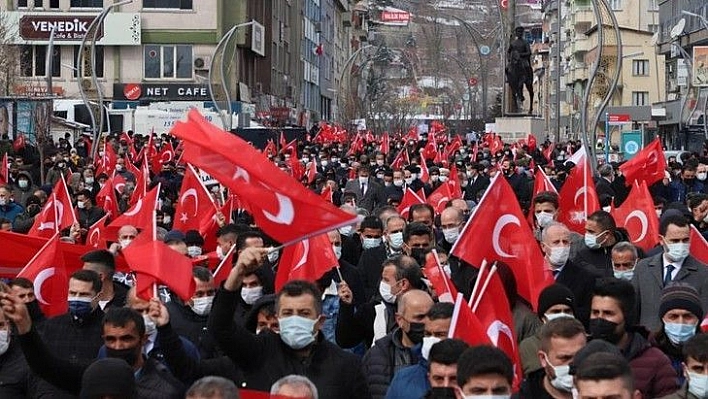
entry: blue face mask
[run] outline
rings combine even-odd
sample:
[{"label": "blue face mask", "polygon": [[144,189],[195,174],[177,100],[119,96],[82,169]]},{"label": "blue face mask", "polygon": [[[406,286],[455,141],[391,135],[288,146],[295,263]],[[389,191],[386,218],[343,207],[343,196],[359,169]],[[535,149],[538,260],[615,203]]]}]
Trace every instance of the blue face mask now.
[{"label": "blue face mask", "polygon": [[298,350],[304,348],[314,342],[315,338],[314,328],[317,321],[299,316],[295,315],[283,318],[279,318],[280,336],[284,343],[293,349]]},{"label": "blue face mask", "polygon": [[678,345],[683,343],[695,335],[696,331],[696,325],[689,324],[675,323],[665,323],[664,330],[666,334],[669,339],[674,345]]},{"label": "blue face mask", "polygon": [[68,305],[69,311],[73,316],[78,318],[82,318],[86,316],[91,313],[92,309],[92,298],[80,297],[68,297]]},{"label": "blue face mask", "polygon": [[364,238],[362,241],[362,248],[365,249],[369,249],[377,247],[381,244],[382,240],[380,237],[378,238]]}]

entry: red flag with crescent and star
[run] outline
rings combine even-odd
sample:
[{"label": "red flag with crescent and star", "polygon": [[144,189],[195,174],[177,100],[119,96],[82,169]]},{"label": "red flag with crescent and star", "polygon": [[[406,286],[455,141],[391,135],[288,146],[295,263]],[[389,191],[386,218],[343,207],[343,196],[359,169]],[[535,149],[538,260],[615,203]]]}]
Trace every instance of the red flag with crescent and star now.
[{"label": "red flag with crescent and star", "polygon": [[163,165],[169,162],[173,162],[175,159],[175,151],[170,141],[166,141],[162,146],[160,150],[152,157],[151,161],[151,168],[152,172],[156,174],[160,172]]},{"label": "red flag with crescent and star", "polygon": [[440,186],[427,197],[426,202],[432,206],[436,214],[440,214],[444,210],[446,206],[449,201],[456,198],[450,184],[449,180],[440,185]]},{"label": "red flag with crescent and star", "polygon": [[620,166],[619,169],[625,177],[627,185],[631,185],[635,181],[645,181],[647,185],[651,185],[656,182],[661,180],[665,177],[666,161],[660,140],[661,139],[657,138],[655,140],[640,151],[630,160]]},{"label": "red flag with crescent and star", "polygon": [[659,220],[656,214],[652,197],[644,181],[639,184],[636,180],[628,196],[621,206],[613,209],[611,213],[618,227],[625,227],[633,244],[647,251],[656,246],[659,242]]},{"label": "red flag with crescent and star", "polygon": [[261,153],[239,137],[227,133],[205,120],[199,112],[193,109],[189,114],[187,122],[177,122],[171,133],[185,141],[184,159],[208,173],[230,189],[239,199],[265,233],[282,243],[287,243],[320,234],[341,226],[356,223],[357,217],[340,210],[279,169]]},{"label": "red flag with crescent and star", "polygon": [[410,211],[410,207],[415,204],[423,204],[426,202],[411,189],[408,187],[405,191],[402,199],[400,203],[397,208],[398,212],[403,218],[407,218]]},{"label": "red flag with crescent and star", "polygon": [[111,232],[117,234],[117,230],[124,225],[131,225],[139,229],[145,230],[153,228],[154,220],[154,212],[157,208],[160,185],[159,184],[154,188],[145,196],[141,198],[129,209],[111,222],[108,227]]},{"label": "red flag with crescent and star", "polygon": [[471,346],[484,345],[490,345],[492,344],[477,316],[472,312],[467,302],[464,298],[462,293],[458,293],[455,301],[455,305],[448,335],[448,338],[453,338],[460,339]]},{"label": "red flag with crescent and star", "polygon": [[199,176],[190,164],[185,171],[185,175],[182,182],[181,191],[175,206],[175,215],[173,223],[173,229],[185,232],[189,230],[206,231],[218,209],[213,201],[212,197],[207,190]]},{"label": "red flag with crescent and star", "polygon": [[452,254],[472,265],[481,265],[484,259],[490,262],[501,261],[509,265],[515,276],[519,294],[536,309],[539,294],[545,287],[553,282],[550,272],[544,268],[544,258],[529,225],[524,220],[524,216],[518,202],[510,199],[516,198],[513,190],[502,174],[497,174],[492,180],[489,187],[460,234],[459,238],[451,250]]},{"label": "red flag with crescent and star", "polygon": [[107,213],[92,225],[88,228],[85,245],[98,249],[101,248],[106,248],[107,235],[106,230],[106,224],[109,214]]},{"label": "red flag with crescent and star", "polygon": [[118,202],[115,192],[117,191],[114,188],[116,185],[115,181],[119,178],[123,180],[121,188],[125,185],[125,181],[119,174],[114,178],[110,178],[105,182],[104,186],[100,189],[96,195],[96,206],[103,209],[111,218],[117,217],[119,213]]},{"label": "red flag with crescent and star", "polygon": [[314,282],[334,267],[340,265],[335,254],[327,234],[321,234],[285,247],[279,260],[275,283],[275,289],[277,293],[286,282],[293,280],[305,280]]},{"label": "red flag with crescent and star", "polygon": [[571,170],[559,193],[559,205],[557,221],[564,224],[571,230],[580,234],[585,234],[585,225],[587,216],[600,209],[599,201],[587,156],[583,147],[580,151],[581,155],[576,154],[578,162],[575,167]]},{"label": "red flag with crescent and star", "polygon": [[64,178],[63,177],[58,180],[41,212],[36,217],[28,235],[48,238],[52,236],[63,229],[71,227],[77,220]]},{"label": "red flag with crescent and star", "polygon": [[430,282],[439,302],[445,302],[454,303],[458,293],[456,288],[437,260],[435,255],[431,253],[426,255],[426,262],[423,271],[425,276]]},{"label": "red flag with crescent and star", "polygon": [[[539,193],[544,192],[553,192],[557,194],[557,190],[541,167],[537,167],[537,171],[534,176],[534,184],[532,198],[535,198]],[[529,225],[533,227],[535,224],[535,211],[533,205],[529,210],[527,218]]]}]

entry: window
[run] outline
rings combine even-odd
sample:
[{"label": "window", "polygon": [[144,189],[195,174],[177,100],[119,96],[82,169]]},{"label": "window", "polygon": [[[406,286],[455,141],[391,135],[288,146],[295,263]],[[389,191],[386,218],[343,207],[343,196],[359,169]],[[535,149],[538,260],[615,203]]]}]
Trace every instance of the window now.
[{"label": "window", "polygon": [[632,105],[635,106],[639,106],[648,105],[649,97],[649,93],[647,92],[632,92]]},{"label": "window", "polygon": [[171,9],[192,10],[192,6],[193,0],[143,0],[143,8]]},{"label": "window", "polygon": [[651,11],[659,11],[658,0],[649,0],[649,6],[648,10]]},{"label": "window", "polygon": [[50,0],[49,7],[51,9],[58,9],[59,7],[59,0]]},{"label": "window", "polygon": [[33,3],[35,9],[36,8],[42,8],[43,6],[43,0],[35,0],[31,1],[27,0],[18,0],[17,3],[17,7],[20,8],[25,8],[29,7],[29,3]]},{"label": "window", "polygon": [[[96,60],[95,69],[96,77],[100,78],[104,77],[104,46],[96,46]],[[83,72],[84,77],[89,77],[93,76],[91,66],[91,51],[89,46],[85,46],[83,60],[84,61]],[[73,51],[73,77],[76,78],[78,74],[78,66],[77,62],[79,53],[80,46],[74,46]]]},{"label": "window", "polygon": [[632,65],[632,74],[636,76],[645,76],[649,75],[649,61],[647,60],[633,60]]},{"label": "window", "polygon": [[658,30],[659,32],[659,25],[657,24],[648,24],[647,28],[649,32],[656,33]]},{"label": "window", "polygon": [[622,0],[610,0],[609,3],[610,6],[612,10],[621,10],[622,8]]},{"label": "window", "polygon": [[144,46],[144,76],[148,79],[191,79],[193,72],[193,61],[192,46],[188,45],[167,46],[149,45]]},{"label": "window", "polygon": [[[21,47],[21,75],[25,77],[42,77],[46,76],[47,46],[34,46],[26,45]],[[52,63],[52,77],[61,77],[61,47],[55,45]]]},{"label": "window", "polygon": [[73,8],[103,8],[103,0],[71,0],[70,5]]}]

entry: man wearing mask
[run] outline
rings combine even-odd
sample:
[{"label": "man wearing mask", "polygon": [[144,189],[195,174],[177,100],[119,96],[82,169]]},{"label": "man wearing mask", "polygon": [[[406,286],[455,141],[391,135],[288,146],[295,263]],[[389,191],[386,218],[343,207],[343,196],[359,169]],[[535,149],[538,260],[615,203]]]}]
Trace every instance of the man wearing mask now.
[{"label": "man wearing mask", "polygon": [[546,267],[550,270],[556,283],[566,286],[573,293],[575,301],[575,315],[583,324],[587,325],[589,317],[590,304],[592,296],[592,290],[597,276],[579,267],[571,260],[569,260],[570,246],[570,231],[566,226],[560,223],[554,222],[544,229],[542,235],[541,248],[545,256]]},{"label": "man wearing mask", "polygon": [[641,328],[635,327],[635,316],[636,302],[634,289],[629,282],[612,278],[604,280],[596,285],[593,294],[589,327],[589,331],[593,339],[602,339],[618,347],[632,368],[636,388],[642,393],[643,397],[652,398],[660,397],[674,392],[678,388],[677,375],[668,357],[658,349],[651,346]]},{"label": "man wearing mask", "polygon": [[91,193],[87,190],[82,190],[77,194],[76,203],[77,210],[76,214],[82,236],[85,236],[89,228],[104,216],[105,214],[103,209],[94,206]]},{"label": "man wearing mask", "polygon": [[[453,245],[459,237],[461,230],[464,226],[464,217],[462,212],[453,205],[444,209],[440,215],[440,222],[443,238],[442,240],[438,241],[438,245],[447,252],[449,253]],[[454,256],[449,256],[448,261],[449,265],[443,268],[460,293],[461,291],[467,298],[471,293],[470,289],[472,281],[476,278],[476,270],[463,264],[461,260]]]},{"label": "man wearing mask", "polygon": [[12,290],[13,294],[15,295],[27,306],[32,322],[38,325],[46,319],[39,305],[39,303],[34,292],[34,286],[32,281],[22,277],[17,277],[8,281],[8,285]]},{"label": "man wearing mask", "polygon": [[[362,232],[360,233],[363,239],[362,244],[370,245],[365,238],[367,236],[374,237],[379,236],[379,231],[383,232],[382,241],[383,245],[378,245],[372,248],[365,249],[360,256],[359,261],[356,267],[360,272],[364,281],[365,293],[365,298],[371,298],[377,291],[383,262],[388,258],[401,253],[403,244],[403,232],[405,225],[405,220],[399,216],[395,215],[387,218],[384,225],[379,218],[372,216],[365,218],[362,222]],[[378,230],[380,226],[383,230]],[[379,220],[377,223],[374,218]]]},{"label": "man wearing mask", "polygon": [[542,326],[540,332],[541,344],[537,354],[542,368],[531,373],[523,382],[520,389],[520,397],[524,398],[545,399],[572,399],[573,377],[570,373],[570,367],[575,355],[586,343],[586,336],[584,327],[579,321],[572,318],[562,318],[550,321]]},{"label": "man wearing mask", "polygon": [[120,175],[127,181],[135,182],[136,180],[135,175],[127,169],[125,165],[126,163],[126,159],[121,157],[117,157],[115,169],[116,173]]},{"label": "man wearing mask", "polygon": [[528,206],[531,199],[531,193],[528,178],[524,175],[520,174],[516,172],[516,166],[514,162],[506,159],[501,162],[501,170],[504,176],[513,189],[519,202],[523,206]]},{"label": "man wearing mask", "polygon": [[391,184],[384,187],[384,192],[387,198],[389,198],[393,195],[398,195],[403,196],[406,185],[404,180],[403,171],[399,170],[394,170],[396,171],[392,171]]},{"label": "man wearing mask", "polygon": [[708,397],[708,334],[701,334],[693,337],[686,342],[683,349],[683,353],[682,372],[685,378],[686,382],[676,393],[664,397],[661,399],[703,399]]},{"label": "man wearing mask", "polygon": [[14,200],[12,192],[12,188],[8,185],[2,185],[0,188],[0,218],[4,218],[9,220],[14,224],[16,217],[24,211],[23,207],[14,202]]},{"label": "man wearing mask", "polygon": [[[254,303],[265,294],[270,294],[274,292],[274,277],[272,265],[269,258],[262,267],[244,276],[236,305],[235,320],[238,324],[243,324]],[[264,248],[264,243],[262,233],[255,231],[248,231],[240,234],[236,242],[236,250],[234,256],[235,259],[241,252],[247,248]],[[268,258],[272,254],[278,252],[269,252]]]},{"label": "man wearing mask", "polygon": [[[186,388],[170,374],[169,370],[154,359],[142,355],[143,346],[147,340],[144,319],[138,312],[128,308],[111,308],[108,312],[96,337],[105,344],[107,357],[123,359],[134,371],[137,395],[135,397],[139,399],[182,399]],[[14,296],[2,293],[3,309],[7,318],[13,321],[18,331],[18,339],[30,367],[34,373],[48,381],[59,389],[63,389],[75,397],[81,392],[83,373],[95,358],[97,350],[89,361],[82,363],[76,363],[59,355],[45,344],[57,338],[42,338],[33,326],[25,306]],[[50,397],[60,397],[55,395]]]},{"label": "man wearing mask", "polygon": [[482,171],[485,170],[483,166],[476,163],[467,165],[466,170],[466,176],[468,180],[468,184],[464,189],[464,199],[475,201],[479,192],[486,190],[490,183],[489,178],[483,175]]},{"label": "man wearing mask", "polygon": [[34,389],[37,378],[33,373],[31,373],[18,342],[16,338],[12,336],[12,324],[1,311],[0,314],[0,378],[4,382],[0,387],[0,397],[10,399],[19,399],[24,398],[37,397],[37,393]]},{"label": "man wearing mask", "polygon": [[542,230],[556,220],[559,206],[559,199],[557,193],[550,191],[545,191],[537,194],[532,201],[532,209],[534,213],[534,223],[533,227],[534,235],[539,242],[541,241]]},{"label": "man wearing mask", "polygon": [[18,203],[22,204],[26,203],[27,200],[38,188],[33,182],[31,174],[25,171],[18,171],[17,178],[14,184],[13,194],[14,198]]},{"label": "man wearing mask", "polygon": [[84,188],[90,192],[93,199],[96,195],[100,190],[100,186],[94,175],[94,170],[87,168],[82,171],[82,176],[84,184]]},{"label": "man wearing mask", "polygon": [[424,335],[425,326],[424,321],[428,312],[433,304],[432,298],[426,292],[419,290],[412,290],[402,295],[399,301],[396,316],[397,328],[383,338],[377,341],[362,360],[364,371],[372,398],[377,399],[384,398],[389,385],[395,373],[404,367],[416,364],[419,360],[420,355],[414,347],[422,344]]},{"label": "man wearing mask", "polygon": [[24,234],[28,233],[34,223],[36,215],[40,213],[42,208],[41,201],[37,196],[33,195],[27,199],[24,211],[17,216],[14,223],[12,231],[19,233]]},{"label": "man wearing mask", "polygon": [[708,310],[708,270],[705,265],[690,254],[690,224],[683,216],[675,215],[668,215],[660,221],[659,231],[660,239],[663,249],[662,253],[640,260],[637,264],[632,281],[636,291],[639,308],[639,324],[653,331],[658,330],[661,326],[659,311],[661,292],[671,282],[679,282],[688,284],[695,288],[699,294],[703,308]]},{"label": "man wearing mask", "polygon": [[115,242],[109,247],[109,251],[115,255],[122,249],[126,247],[131,244],[133,240],[138,236],[138,230],[133,226],[129,225],[125,225],[119,228],[117,237],[119,242]]},{"label": "man wearing mask", "polygon": [[295,373],[307,375],[315,385],[323,398],[370,398],[358,357],[345,351],[324,339],[320,331],[324,318],[321,305],[321,294],[314,284],[299,280],[287,282],[278,293],[276,303],[280,333],[263,332],[258,336],[233,322],[236,296],[244,277],[263,265],[268,252],[266,248],[246,248],[240,255],[223,286],[218,290],[209,322],[209,327],[221,348],[245,374],[247,383],[252,389],[265,391],[281,377]]},{"label": "man wearing mask", "polygon": [[599,210],[588,216],[585,226],[585,230],[584,243],[573,242],[574,246],[574,255],[572,259],[577,265],[592,273],[602,277],[608,277],[613,276],[611,256],[611,249],[617,242],[624,241],[629,241],[628,233],[624,229],[618,228],[612,215],[604,210]]},{"label": "man wearing mask", "polygon": [[101,289],[99,293],[98,302],[101,309],[105,310],[110,307],[124,307],[128,291],[128,287],[118,282],[113,280],[115,272],[115,259],[113,254],[106,250],[96,250],[88,252],[81,257],[83,264],[83,269],[93,271],[98,274],[101,281]]},{"label": "man wearing mask", "polygon": [[622,280],[631,281],[633,277],[635,268],[637,264],[638,256],[637,248],[632,243],[625,241],[617,243],[612,249],[611,256],[614,277]]},{"label": "man wearing mask", "polygon": [[356,196],[356,204],[370,212],[378,206],[386,204],[386,195],[385,197],[383,186],[375,181],[370,175],[370,168],[365,165],[361,165],[357,171],[358,178],[350,180],[346,183],[344,191],[354,193]]},{"label": "man wearing mask", "polygon": [[696,180],[696,163],[693,161],[686,161],[681,167],[680,178],[673,179],[669,184],[670,198],[668,198],[669,202],[681,202],[685,204],[688,194],[694,192],[698,193],[704,191],[704,184],[701,182]]},{"label": "man wearing mask", "polygon": [[187,246],[187,252],[188,256],[192,258],[196,258],[202,255],[203,248],[204,244],[204,239],[197,230],[188,230],[185,234],[185,243]]},{"label": "man wearing mask", "polygon": [[388,334],[396,327],[395,316],[397,299],[407,291],[423,288],[422,273],[419,265],[410,256],[400,255],[388,259],[384,262],[379,285],[378,294],[370,301],[355,308],[352,302],[351,290],[345,285],[340,285],[339,293],[340,301],[339,315],[336,332],[336,341],[342,348],[351,348],[363,341],[366,347],[370,347],[374,342]]},{"label": "man wearing mask", "polygon": [[403,252],[413,258],[422,267],[425,263],[425,253],[431,248],[433,241],[433,235],[431,229],[423,223],[413,222],[406,226],[403,234],[404,238]]}]

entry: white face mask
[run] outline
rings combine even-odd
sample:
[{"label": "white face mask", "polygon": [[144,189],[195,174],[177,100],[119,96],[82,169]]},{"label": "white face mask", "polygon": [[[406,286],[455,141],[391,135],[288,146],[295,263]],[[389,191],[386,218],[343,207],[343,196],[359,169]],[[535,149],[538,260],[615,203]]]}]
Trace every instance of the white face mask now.
[{"label": "white face mask", "polygon": [[341,234],[348,237],[352,235],[353,231],[353,228],[350,224],[349,226],[345,226],[341,227],[338,229],[340,233]]},{"label": "white face mask", "polygon": [[549,263],[554,266],[559,267],[564,265],[567,261],[569,256],[570,250],[570,246],[563,246],[559,247],[550,247],[550,253],[548,256]]},{"label": "white face mask", "polygon": [[382,280],[380,283],[379,288],[379,292],[381,296],[384,301],[391,304],[395,303],[396,299],[396,295],[392,294],[392,289],[390,285],[386,283]]},{"label": "white face mask", "polygon": [[569,318],[573,319],[574,317],[573,315],[562,312],[560,313],[545,313],[544,316],[549,322],[556,319],[565,318]]},{"label": "white face mask", "polygon": [[426,360],[429,360],[429,357],[430,351],[433,345],[441,341],[441,339],[436,337],[430,336],[432,337],[425,337],[424,336],[421,350],[423,358]]},{"label": "white face mask", "polygon": [[448,176],[441,175],[439,178],[440,181],[442,182],[446,182],[449,178]]},{"label": "white face mask", "polygon": [[170,224],[171,222],[171,217],[169,216],[163,216],[163,224]]},{"label": "white face mask", "polygon": [[120,238],[119,243],[121,247],[121,248],[125,248],[133,241],[130,239],[121,239]]},{"label": "white face mask", "polygon": [[381,244],[382,240],[379,236],[379,238],[364,238],[362,241],[362,248],[365,249],[369,249],[378,247]]},{"label": "white face mask", "polygon": [[223,260],[226,256],[226,252],[227,254],[228,252],[228,250],[225,252],[221,246],[219,245],[217,245],[216,249],[216,253],[219,260]]},{"label": "white face mask", "polygon": [[338,260],[341,259],[342,252],[342,248],[341,246],[333,245],[332,247],[336,257],[337,257]]},{"label": "white face mask", "polygon": [[701,399],[708,398],[708,375],[699,374],[694,372],[688,371],[688,391],[692,394]]},{"label": "white face mask", "polygon": [[80,209],[85,209],[85,202],[83,201],[78,201],[77,204],[77,208]]},{"label": "white face mask", "polygon": [[1,355],[7,352],[8,348],[9,348],[10,338],[9,330],[5,329],[1,330],[0,331],[0,355]]},{"label": "white face mask", "polygon": [[544,228],[549,225],[553,221],[555,217],[555,213],[543,212],[539,212],[541,213],[536,213],[536,217],[537,223],[539,227]]},{"label": "white face mask", "polygon": [[570,373],[570,365],[554,366],[548,359],[547,355],[543,354],[548,365],[554,370],[555,378],[551,379],[550,382],[553,387],[564,392],[570,392],[573,388],[573,377]]},{"label": "white face mask", "polygon": [[459,227],[453,227],[455,228],[445,229],[442,230],[445,241],[449,243],[449,244],[453,244],[457,239],[459,236]]},{"label": "white face mask", "polygon": [[201,316],[205,316],[209,314],[212,307],[214,296],[207,296],[205,297],[193,298],[192,300],[193,304],[189,306],[196,314]]},{"label": "white face mask", "polygon": [[622,271],[617,270],[613,270],[614,277],[621,280],[631,281],[633,277],[634,273],[634,268],[631,269]]},{"label": "white face mask", "polygon": [[401,232],[397,232],[388,235],[389,239],[389,244],[391,248],[395,250],[399,250],[402,247],[403,243],[403,233]]},{"label": "white face mask", "polygon": [[708,177],[708,173],[702,172],[704,173],[698,173],[696,174],[696,178],[700,181],[704,181]]},{"label": "white face mask", "polygon": [[202,253],[202,248],[198,246],[188,246],[187,249],[188,256],[192,257],[193,258],[201,255]]},{"label": "white face mask", "polygon": [[405,178],[404,180],[407,185],[411,185],[413,181],[413,178]]},{"label": "white face mask", "polygon": [[399,179],[395,179],[397,180],[393,180],[393,185],[397,187],[402,187],[404,183],[404,181]]},{"label": "white face mask", "polygon": [[245,303],[249,305],[253,305],[263,294],[263,289],[262,285],[257,287],[250,287],[252,288],[244,287],[241,288],[241,296]]},{"label": "white face mask", "polygon": [[360,178],[359,176],[359,182],[360,184],[364,184],[368,183],[368,176],[366,177],[361,176]]},{"label": "white face mask", "polygon": [[667,242],[667,249],[666,254],[669,259],[674,262],[680,262],[684,260],[689,254],[690,248],[690,243],[674,243],[668,244]]},{"label": "white face mask", "polygon": [[147,335],[151,335],[156,334],[157,330],[155,329],[157,328],[155,322],[147,315],[143,315],[144,322],[145,326],[145,332]]}]

